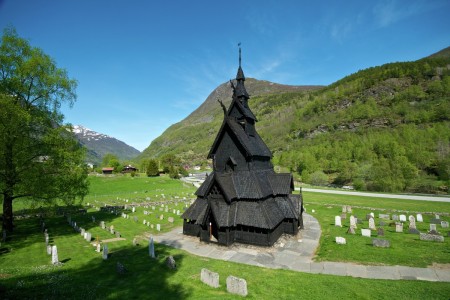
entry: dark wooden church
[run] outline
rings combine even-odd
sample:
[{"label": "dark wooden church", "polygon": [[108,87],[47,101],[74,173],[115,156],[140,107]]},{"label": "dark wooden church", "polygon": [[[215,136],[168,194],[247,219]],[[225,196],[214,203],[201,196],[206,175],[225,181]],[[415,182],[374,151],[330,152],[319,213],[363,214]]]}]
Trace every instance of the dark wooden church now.
[{"label": "dark wooden church", "polygon": [[236,78],[236,85],[232,84],[233,91],[232,102],[228,110],[221,104],[224,111],[224,119],[219,132],[207,157],[213,160],[213,171],[206,179],[196,192],[197,200],[181,215],[184,220],[183,233],[192,236],[199,236],[201,241],[216,241],[220,244],[229,246],[235,242],[266,246],[272,246],[283,233],[296,234],[303,225],[302,217],[303,209],[301,194],[292,194],[294,187],[292,174],[287,173],[281,174],[275,173],[271,162],[272,154],[255,129],[256,118],[248,106],[249,95],[244,85],[245,78],[241,65],[241,51],[239,48],[239,66]]}]

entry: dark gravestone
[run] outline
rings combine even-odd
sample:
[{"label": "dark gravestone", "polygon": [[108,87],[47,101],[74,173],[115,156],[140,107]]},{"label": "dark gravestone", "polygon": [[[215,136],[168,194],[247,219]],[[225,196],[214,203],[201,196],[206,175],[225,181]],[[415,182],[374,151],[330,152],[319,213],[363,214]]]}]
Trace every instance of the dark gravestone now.
[{"label": "dark gravestone", "polygon": [[170,256],[166,258],[166,262],[165,262],[167,267],[170,269],[175,270],[176,268],[176,263],[173,257],[174,256]]},{"label": "dark gravestone", "polygon": [[408,232],[411,234],[420,234],[420,231],[415,228],[409,228]]},{"label": "dark gravestone", "polygon": [[386,226],[386,223],[382,221],[380,221],[379,224],[379,226]]},{"label": "dark gravestone", "polygon": [[390,242],[388,240],[378,239],[372,239],[372,243],[374,247],[382,247],[386,248],[390,247]]},{"label": "dark gravestone", "polygon": [[379,227],[377,230],[377,236],[384,236],[384,229]]},{"label": "dark gravestone", "polygon": [[436,234],[434,234],[420,233],[420,240],[430,241],[443,242],[444,242],[444,237]]},{"label": "dark gravestone", "polygon": [[128,272],[127,271],[127,270],[124,265],[119,262],[117,262],[116,266],[116,270],[118,274],[122,275]]},{"label": "dark gravestone", "polygon": [[430,223],[433,224],[441,224],[441,219],[438,219],[434,218],[430,220]]},{"label": "dark gravestone", "polygon": [[349,234],[355,234],[355,230],[354,227],[349,227],[348,231],[346,232]]}]

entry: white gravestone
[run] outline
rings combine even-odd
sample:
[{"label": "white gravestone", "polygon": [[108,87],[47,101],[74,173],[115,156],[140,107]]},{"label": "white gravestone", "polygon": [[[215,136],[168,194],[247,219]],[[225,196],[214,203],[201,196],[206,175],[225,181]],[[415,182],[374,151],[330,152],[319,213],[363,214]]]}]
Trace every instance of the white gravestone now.
[{"label": "white gravestone", "polygon": [[201,281],[209,286],[214,288],[218,288],[219,286],[219,274],[211,271],[207,269],[203,268],[202,267],[201,274]]},{"label": "white gravestone", "polygon": [[400,222],[406,222],[406,215],[400,215],[399,218]]},{"label": "white gravestone", "polygon": [[369,229],[372,230],[376,230],[374,218],[370,218],[369,221]]},{"label": "white gravestone", "polygon": [[336,244],[346,244],[346,239],[342,237],[336,237],[335,240],[336,240]]},{"label": "white gravestone", "polygon": [[362,236],[369,237],[371,237],[371,230],[369,229],[361,229],[361,232]]},{"label": "white gravestone", "polygon": [[246,280],[232,276],[228,276],[226,282],[227,286],[227,290],[229,293],[236,294],[243,296],[247,296],[248,292],[247,291],[247,284]]},{"label": "white gravestone", "polygon": [[350,215],[350,227],[355,228],[357,228],[356,222],[356,218],[352,215],[351,217]]},{"label": "white gravestone", "polygon": [[447,221],[441,221],[441,227],[444,228],[448,228],[449,226],[449,222]]},{"label": "white gravestone", "polygon": [[423,219],[422,214],[417,214],[416,218],[417,220],[417,222],[423,222]]},{"label": "white gravestone", "polygon": [[342,227],[341,218],[340,216],[335,216],[335,226],[337,226]]},{"label": "white gravestone", "polygon": [[414,216],[411,215],[408,217],[409,221],[409,228],[412,229],[416,229],[416,221]]},{"label": "white gravestone", "polygon": [[402,234],[403,230],[403,223],[399,222],[397,222],[396,225],[396,232],[401,232]]},{"label": "white gravestone", "polygon": [[57,250],[57,246],[56,245],[52,247],[52,264],[54,264],[54,265],[59,263]]},{"label": "white gravestone", "polygon": [[430,224],[430,231],[437,231],[437,227],[436,224]]},{"label": "white gravestone", "polygon": [[159,224],[158,223],[156,228],[158,232],[159,231],[161,230],[161,225]]}]

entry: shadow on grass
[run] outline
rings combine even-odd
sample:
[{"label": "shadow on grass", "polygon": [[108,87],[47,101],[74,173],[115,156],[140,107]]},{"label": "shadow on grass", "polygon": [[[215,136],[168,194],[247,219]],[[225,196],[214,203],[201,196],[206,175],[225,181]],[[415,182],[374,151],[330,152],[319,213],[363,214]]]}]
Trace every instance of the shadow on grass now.
[{"label": "shadow on grass", "polygon": [[[50,264],[50,256],[44,254],[45,240],[40,224],[39,218],[29,218],[16,221],[17,227],[6,244],[0,249],[0,261],[4,261],[5,274],[0,274],[0,299],[96,299],[113,298],[136,299],[187,299],[191,293],[190,289],[182,286],[179,279],[171,279],[177,276],[178,270],[173,270],[166,266],[165,259],[172,254],[179,268],[183,266],[184,255],[176,253],[170,248],[161,244],[155,244],[155,252],[157,256],[154,260],[149,256],[148,243],[142,241],[140,246],[134,246],[129,243],[117,242],[110,249],[110,255],[108,260],[103,260],[101,253],[95,253],[93,248],[87,244],[83,246],[82,238],[69,225],[62,215],[44,218],[51,239],[56,241],[60,258],[61,266],[54,266]],[[31,259],[27,262],[14,258],[16,250],[22,248],[24,252],[28,252]],[[114,214],[97,212],[98,219],[107,222],[119,217]],[[87,229],[99,226],[97,222],[85,222],[83,228]],[[88,213],[84,215],[77,215],[77,219],[90,219],[92,214]],[[125,272],[119,272],[117,268],[118,262],[125,267]],[[12,265],[6,264],[13,261]]]}]

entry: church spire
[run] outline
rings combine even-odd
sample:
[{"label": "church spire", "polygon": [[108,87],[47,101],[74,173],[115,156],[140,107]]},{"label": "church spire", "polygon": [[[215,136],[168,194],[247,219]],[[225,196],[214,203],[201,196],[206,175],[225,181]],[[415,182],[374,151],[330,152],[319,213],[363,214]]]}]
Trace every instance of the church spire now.
[{"label": "church spire", "polygon": [[241,43],[238,44],[239,48],[239,66],[238,71],[236,77],[237,84],[236,87],[236,95],[238,98],[243,97],[247,100],[249,99],[249,96],[245,88],[244,84],[245,78],[244,73],[241,66],[241,46],[240,48]]}]

